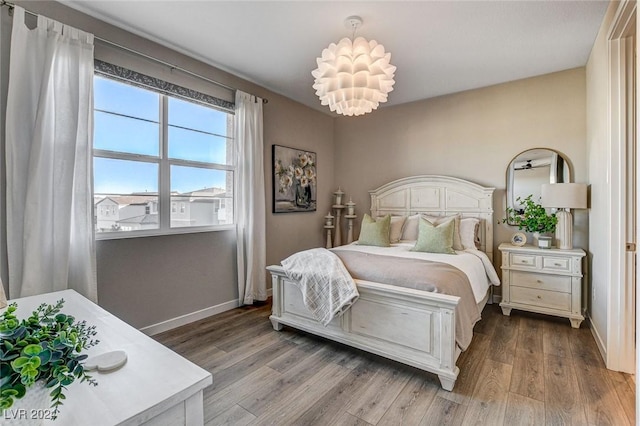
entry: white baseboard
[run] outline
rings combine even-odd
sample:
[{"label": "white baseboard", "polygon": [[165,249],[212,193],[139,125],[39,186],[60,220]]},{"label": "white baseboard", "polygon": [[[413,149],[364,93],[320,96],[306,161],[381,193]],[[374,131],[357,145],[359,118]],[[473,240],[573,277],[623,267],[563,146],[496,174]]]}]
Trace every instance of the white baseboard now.
[{"label": "white baseboard", "polygon": [[[151,336],[197,321],[235,308],[239,306],[238,300],[233,300],[227,302],[187,314],[152,325],[141,328],[140,331],[150,336]],[[268,297],[272,297],[272,288],[268,288],[267,293]]]},{"label": "white baseboard", "polygon": [[599,351],[606,365],[607,362],[607,354],[606,347],[603,342],[597,330],[594,326],[588,313],[585,313],[585,316],[592,334],[597,345]]},{"label": "white baseboard", "polygon": [[197,311],[174,318],[155,324],[141,328],[140,331],[150,336],[164,332],[192,322],[194,322],[208,317],[217,314],[233,309],[239,306],[238,300],[233,300]]}]

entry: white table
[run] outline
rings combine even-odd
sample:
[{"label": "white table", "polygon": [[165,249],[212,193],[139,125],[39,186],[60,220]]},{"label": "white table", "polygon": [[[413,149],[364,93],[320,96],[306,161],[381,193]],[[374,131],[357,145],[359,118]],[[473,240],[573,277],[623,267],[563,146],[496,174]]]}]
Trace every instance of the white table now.
[{"label": "white table", "polygon": [[582,249],[542,249],[538,247],[527,245],[520,247],[505,243],[501,243],[499,249],[502,253],[502,300],[500,304],[504,315],[510,315],[511,309],[516,309],[569,318],[573,328],[579,328],[581,323],[584,319],[582,312],[582,259],[586,254]]},{"label": "white table", "polygon": [[66,300],[61,312],[75,316],[76,320],[86,320],[89,325],[95,325],[99,344],[89,349],[86,354],[95,355],[114,350],[125,350],[129,361],[121,368],[110,373],[90,372],[98,382],[98,387],[77,381],[70,385],[66,393],[67,397],[56,421],[45,420],[45,425],[67,426],[130,425],[200,425],[204,424],[203,401],[203,389],[212,383],[211,374],[162,345],[72,290],[67,290],[47,294],[22,298],[9,301],[18,303],[17,317],[26,318],[42,302],[52,304],[61,299]]}]

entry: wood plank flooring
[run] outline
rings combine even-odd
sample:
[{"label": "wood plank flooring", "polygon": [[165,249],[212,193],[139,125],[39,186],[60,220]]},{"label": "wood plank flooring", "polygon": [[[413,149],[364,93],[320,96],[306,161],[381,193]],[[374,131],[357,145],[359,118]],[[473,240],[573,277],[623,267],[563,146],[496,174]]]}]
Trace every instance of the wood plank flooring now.
[{"label": "wood plank flooring", "polygon": [[270,304],[239,308],[154,336],[159,341],[212,373],[214,383],[204,391],[205,421],[207,425],[423,425],[635,425],[635,377],[605,369],[589,328],[572,329],[568,320],[516,311],[509,317],[503,316],[498,305],[486,305],[482,319],[474,329],[474,339],[469,349],[461,355],[457,363],[461,371],[453,392],[442,391],[435,375],[286,327],[280,332],[273,331],[269,322]]}]

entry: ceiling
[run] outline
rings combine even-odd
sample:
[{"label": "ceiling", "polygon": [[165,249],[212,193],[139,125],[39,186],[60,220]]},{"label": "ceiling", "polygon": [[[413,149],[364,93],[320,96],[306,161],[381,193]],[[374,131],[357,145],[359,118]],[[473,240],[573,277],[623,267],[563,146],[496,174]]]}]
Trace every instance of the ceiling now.
[{"label": "ceiling", "polygon": [[64,4],[232,73],[313,108],[329,113],[328,107],[322,107],[312,88],[311,71],[317,67],[316,59],[329,44],[352,35],[343,22],[348,16],[357,15],[365,21],[355,35],[378,41],[391,53],[391,63],[397,67],[394,89],[385,105],[394,105],[577,67],[585,65],[608,5],[607,1],[331,1],[89,1],[67,0]]}]

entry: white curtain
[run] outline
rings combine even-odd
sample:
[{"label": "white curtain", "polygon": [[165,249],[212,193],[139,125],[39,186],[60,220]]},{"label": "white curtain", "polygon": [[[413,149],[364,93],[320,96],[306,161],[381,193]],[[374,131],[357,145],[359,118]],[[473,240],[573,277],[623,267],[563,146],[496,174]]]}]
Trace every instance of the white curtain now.
[{"label": "white curtain", "polygon": [[92,178],[93,88],[93,36],[44,17],[37,17],[37,28],[30,30],[25,25],[24,10],[16,6],[14,10],[6,119],[7,197],[7,248],[9,268],[9,298],[15,298],[71,288],[92,300],[97,301],[93,226]]},{"label": "white curtain", "polygon": [[252,304],[254,300],[263,301],[267,299],[266,278],[266,241],[265,232],[266,220],[264,167],[263,162],[263,122],[262,99],[237,90],[235,104],[235,135],[237,146],[236,214],[237,218],[237,266],[239,297],[240,304]]}]

